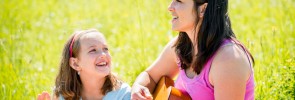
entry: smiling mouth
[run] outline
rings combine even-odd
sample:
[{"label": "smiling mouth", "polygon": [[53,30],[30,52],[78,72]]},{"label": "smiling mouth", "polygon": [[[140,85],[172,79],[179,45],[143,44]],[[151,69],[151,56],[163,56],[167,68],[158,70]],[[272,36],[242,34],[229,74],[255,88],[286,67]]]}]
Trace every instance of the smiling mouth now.
[{"label": "smiling mouth", "polygon": [[179,17],[177,16],[172,16],[172,18],[171,22],[173,23],[177,21]]},{"label": "smiling mouth", "polygon": [[180,17],[176,16],[171,17],[174,19],[178,19]]},{"label": "smiling mouth", "polygon": [[107,67],[108,63],[106,62],[101,62],[95,65],[98,67]]}]

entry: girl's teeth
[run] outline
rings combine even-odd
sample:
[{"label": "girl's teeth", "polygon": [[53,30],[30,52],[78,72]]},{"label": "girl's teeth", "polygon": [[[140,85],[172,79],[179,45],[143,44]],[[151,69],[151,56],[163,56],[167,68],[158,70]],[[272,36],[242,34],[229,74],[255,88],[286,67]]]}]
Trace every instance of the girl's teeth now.
[{"label": "girl's teeth", "polygon": [[102,62],[97,65],[103,66],[101,65],[106,65],[106,62]]}]

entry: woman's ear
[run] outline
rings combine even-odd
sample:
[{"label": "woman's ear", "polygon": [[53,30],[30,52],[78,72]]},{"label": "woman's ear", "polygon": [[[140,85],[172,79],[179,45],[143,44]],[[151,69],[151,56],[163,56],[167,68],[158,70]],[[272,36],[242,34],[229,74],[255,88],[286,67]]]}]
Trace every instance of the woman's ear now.
[{"label": "woman's ear", "polygon": [[78,64],[78,59],[73,57],[72,56],[69,60],[69,64],[71,67],[72,68],[77,71],[79,71],[77,72],[81,71],[81,68]]},{"label": "woman's ear", "polygon": [[207,7],[208,3],[205,3],[201,5],[198,10],[199,10],[199,17],[202,18],[203,18],[204,15]]}]

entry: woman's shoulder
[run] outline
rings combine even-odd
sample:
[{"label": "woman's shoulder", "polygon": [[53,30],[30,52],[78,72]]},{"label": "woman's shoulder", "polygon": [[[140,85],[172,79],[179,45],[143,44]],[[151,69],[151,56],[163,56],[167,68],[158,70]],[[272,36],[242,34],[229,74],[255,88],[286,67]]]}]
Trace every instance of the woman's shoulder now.
[{"label": "woman's shoulder", "polygon": [[178,36],[174,36],[176,37],[171,38],[167,45],[170,45],[168,46],[173,47],[176,42],[177,42],[178,38]]},{"label": "woman's shoulder", "polygon": [[[222,46],[217,52],[212,62],[211,68],[210,71],[210,75],[213,79],[213,85],[214,83],[214,76],[216,76],[215,79],[216,81],[216,78],[223,79],[231,79],[231,80],[235,79],[243,81],[245,80],[245,81],[249,78],[251,71],[251,65],[249,62],[248,56],[246,52],[238,45],[234,43],[229,43],[227,44]],[[228,80],[222,80],[225,81],[230,81]]]},{"label": "woman's shoulder", "polygon": [[244,49],[244,47],[241,47],[241,45],[234,43],[230,42],[228,43],[227,43],[221,46],[217,52],[213,60],[213,61],[218,63],[221,62],[219,63],[230,64],[227,62],[231,62],[231,64],[236,64],[241,65],[250,66],[249,61],[248,51],[247,53]]},{"label": "woman's shoulder", "polygon": [[230,66],[228,65],[233,65],[233,67],[239,67],[235,65],[239,65],[241,67],[248,69],[250,68],[249,57],[246,51],[244,51],[242,47],[240,45],[233,43],[229,43],[227,44],[226,44],[220,47],[220,48],[217,52],[214,58],[212,63],[219,63],[214,65],[216,65],[220,66],[221,65],[225,65]]}]

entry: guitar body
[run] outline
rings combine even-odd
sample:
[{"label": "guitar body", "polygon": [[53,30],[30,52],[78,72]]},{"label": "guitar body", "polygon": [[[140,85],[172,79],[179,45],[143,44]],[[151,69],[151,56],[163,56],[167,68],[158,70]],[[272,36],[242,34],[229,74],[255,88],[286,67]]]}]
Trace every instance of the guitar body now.
[{"label": "guitar body", "polygon": [[163,76],[158,83],[153,93],[153,99],[156,100],[191,100],[190,96],[187,94],[183,93],[179,90],[172,86],[174,86],[174,81],[168,77],[164,76]]}]

